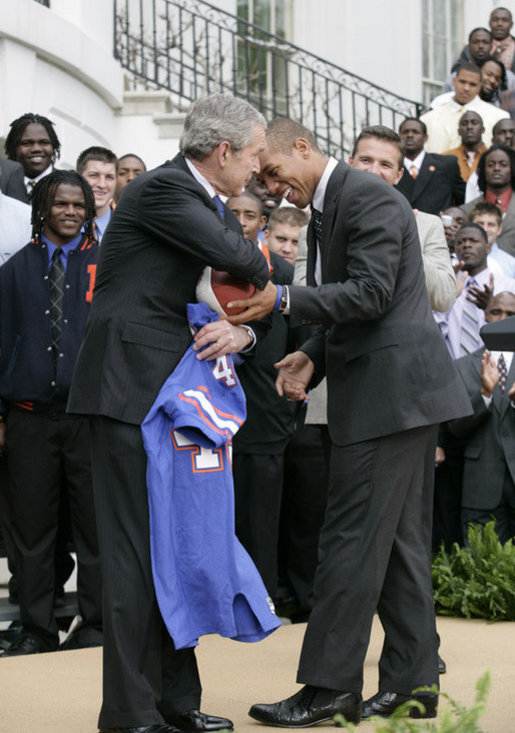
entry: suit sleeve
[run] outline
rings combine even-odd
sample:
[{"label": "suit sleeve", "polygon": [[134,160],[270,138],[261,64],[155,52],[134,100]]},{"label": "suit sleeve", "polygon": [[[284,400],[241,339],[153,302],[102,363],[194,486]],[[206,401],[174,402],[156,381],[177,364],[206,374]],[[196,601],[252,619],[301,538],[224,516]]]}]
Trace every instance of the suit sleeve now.
[{"label": "suit sleeve", "polygon": [[214,211],[207,207],[185,173],[184,176],[177,180],[157,176],[142,188],[137,204],[138,225],[152,236],[182,251],[189,256],[197,257],[216,269],[229,272],[236,277],[251,282],[259,291],[265,288],[270,276],[266,259],[255,245],[240,234],[225,226]]},{"label": "suit sleeve", "polygon": [[422,254],[427,291],[432,309],[439,312],[446,312],[453,304],[457,295],[457,284],[449,253],[442,222],[438,217],[434,216],[429,220],[429,225],[421,238]]},{"label": "suit sleeve", "polygon": [[407,203],[403,206],[396,193],[386,185],[372,186],[368,175],[360,184],[349,187],[340,194],[336,207],[336,216],[330,235],[330,250],[337,259],[336,265],[329,263],[329,269],[336,269],[342,280],[317,287],[291,286],[290,291],[291,300],[290,311],[292,323],[318,323],[326,326],[354,321],[364,321],[379,318],[392,304],[403,247],[403,236],[408,215],[412,220],[413,245],[417,246],[415,221]]},{"label": "suit sleeve", "polygon": [[479,371],[480,365],[476,359],[467,356],[457,360],[455,363],[470,398],[473,410],[473,414],[469,416],[449,421],[447,424],[450,433],[459,438],[466,438],[477,429],[477,427],[491,416],[491,408],[487,407],[481,394],[481,380]]},{"label": "suit sleeve", "polygon": [[456,156],[452,155],[448,155],[448,165],[450,170],[452,190],[452,196],[454,205],[459,206],[464,203],[465,197],[465,191],[466,183],[462,178],[460,173],[459,166]]}]

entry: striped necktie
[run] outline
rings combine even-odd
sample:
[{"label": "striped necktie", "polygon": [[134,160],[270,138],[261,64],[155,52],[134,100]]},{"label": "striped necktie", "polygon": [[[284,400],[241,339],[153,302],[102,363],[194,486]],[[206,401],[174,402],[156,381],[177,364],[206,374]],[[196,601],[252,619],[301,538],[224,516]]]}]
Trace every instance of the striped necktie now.
[{"label": "striped necktie", "polygon": [[[483,344],[479,336],[480,323],[479,316],[479,309],[473,303],[466,299],[464,294],[464,303],[461,321],[460,338],[461,356],[474,352]],[[465,294],[468,288],[472,286],[477,286],[477,282],[471,277],[466,283],[463,290]]]},{"label": "striped necktie", "polygon": [[54,350],[54,354],[57,355],[61,332],[63,304],[65,271],[61,256],[60,248],[58,247],[54,252],[49,272],[50,315],[51,319],[51,331],[52,343]]},{"label": "striped necktie", "polygon": [[506,385],[507,375],[507,367],[506,362],[502,353],[501,353],[498,359],[497,363],[497,367],[499,375],[499,385],[501,393],[504,394]]}]

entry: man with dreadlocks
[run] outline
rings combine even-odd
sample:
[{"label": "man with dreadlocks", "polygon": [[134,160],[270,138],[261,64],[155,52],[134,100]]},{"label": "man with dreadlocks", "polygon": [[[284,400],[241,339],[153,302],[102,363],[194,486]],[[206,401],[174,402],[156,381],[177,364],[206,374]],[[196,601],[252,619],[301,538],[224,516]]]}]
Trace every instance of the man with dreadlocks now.
[{"label": "man with dreadlocks", "polygon": [[34,187],[42,178],[52,172],[55,162],[60,156],[60,143],[52,122],[46,117],[32,113],[26,113],[12,122],[5,143],[5,149],[8,160],[19,162],[24,168],[24,187],[26,191],[26,199],[28,203]]},{"label": "man with dreadlocks", "polygon": [[21,639],[4,654],[5,657],[56,650],[59,644],[58,629],[53,613],[55,583],[54,558],[60,491],[64,485],[68,491],[74,540],[78,562],[78,602],[83,624],[65,641],[65,649],[101,644],[101,583],[90,467],[89,430],[86,417],[66,415],[66,406],[71,378],[90,307],[96,271],[98,246],[92,235],[95,203],[89,184],[74,171],[54,171],[35,186],[32,199],[33,240],[0,267],[0,448],[8,453],[9,482],[7,496],[12,522],[22,630]]}]

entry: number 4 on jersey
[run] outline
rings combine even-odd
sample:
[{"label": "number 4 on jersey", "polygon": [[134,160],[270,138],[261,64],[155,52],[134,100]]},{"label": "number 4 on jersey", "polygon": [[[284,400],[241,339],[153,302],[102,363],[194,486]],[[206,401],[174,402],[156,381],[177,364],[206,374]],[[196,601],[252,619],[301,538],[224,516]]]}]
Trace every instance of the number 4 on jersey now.
[{"label": "number 4 on jersey", "polygon": [[230,364],[226,355],[217,358],[214,366],[212,370],[213,375],[217,381],[223,381],[227,387],[235,386],[237,382],[232,365]]}]

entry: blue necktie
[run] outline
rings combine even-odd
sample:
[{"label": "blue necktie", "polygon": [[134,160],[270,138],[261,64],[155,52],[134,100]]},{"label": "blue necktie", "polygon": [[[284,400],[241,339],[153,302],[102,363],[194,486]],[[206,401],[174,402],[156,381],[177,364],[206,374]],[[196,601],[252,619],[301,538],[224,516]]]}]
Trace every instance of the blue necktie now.
[{"label": "blue necktie", "polygon": [[215,195],[214,197],[213,195],[213,201],[214,201],[221,219],[224,220],[224,207],[222,202],[219,196]]}]

